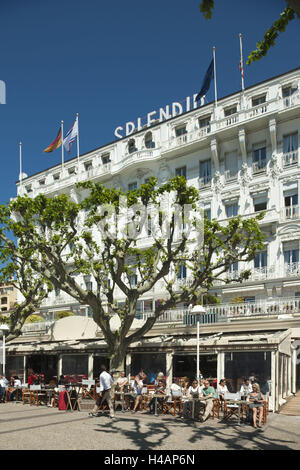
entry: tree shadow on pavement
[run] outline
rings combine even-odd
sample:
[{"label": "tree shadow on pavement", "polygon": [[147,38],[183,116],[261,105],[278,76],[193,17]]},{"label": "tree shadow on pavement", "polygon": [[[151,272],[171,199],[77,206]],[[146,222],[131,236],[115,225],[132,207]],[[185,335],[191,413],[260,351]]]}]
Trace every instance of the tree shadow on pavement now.
[{"label": "tree shadow on pavement", "polygon": [[192,435],[188,441],[192,443],[199,442],[201,449],[201,441],[205,440],[212,443],[212,448],[222,448],[225,450],[241,450],[245,449],[252,450],[290,450],[296,442],[288,440],[273,438],[267,435],[268,426],[264,427],[262,430],[251,428],[242,424],[241,426],[235,425],[228,425],[225,423],[218,423],[217,427],[207,423],[205,423],[203,427],[194,429],[192,431]]},{"label": "tree shadow on pavement", "polygon": [[[106,421],[97,425],[102,427],[102,429],[96,429],[96,431],[105,433],[107,436],[110,432],[112,436],[123,436],[123,438],[131,441],[137,449],[141,449],[145,450],[150,449],[154,449],[161,446],[171,433],[167,426],[161,420],[157,421],[145,421],[138,418],[133,418],[121,417],[123,418],[115,421]],[[124,429],[124,422],[129,425],[133,425],[133,429]],[[124,449],[128,449],[128,444],[125,444]],[[118,441],[113,438],[114,443]],[[119,448],[119,450],[122,450],[121,444]]]}]

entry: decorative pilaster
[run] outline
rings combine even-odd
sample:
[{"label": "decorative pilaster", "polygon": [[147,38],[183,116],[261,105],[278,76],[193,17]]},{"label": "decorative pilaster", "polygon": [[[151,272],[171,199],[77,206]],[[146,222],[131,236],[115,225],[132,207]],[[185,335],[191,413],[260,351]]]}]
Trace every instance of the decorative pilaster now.
[{"label": "decorative pilaster", "polygon": [[93,380],[93,369],[94,361],[94,357],[92,353],[91,352],[88,356],[88,378],[89,380]]},{"label": "decorative pilaster", "polygon": [[269,121],[269,127],[270,137],[272,149],[272,155],[270,161],[270,175],[273,180],[277,180],[277,179],[279,175],[282,170],[281,169],[278,160],[277,149],[277,145],[276,124],[276,119],[272,117]]},{"label": "decorative pilaster", "polygon": [[172,384],[173,380],[173,351],[167,351],[166,356],[166,382],[167,388],[170,388]]},{"label": "decorative pilaster", "polygon": [[215,169],[217,172],[219,169],[219,165],[218,150],[217,141],[215,138],[211,140],[211,149],[212,157]]},{"label": "decorative pilaster", "polygon": [[246,140],[246,136],[244,128],[240,128],[242,129],[239,129],[238,137],[240,148],[241,153],[242,157],[242,163],[247,165],[247,159]]}]

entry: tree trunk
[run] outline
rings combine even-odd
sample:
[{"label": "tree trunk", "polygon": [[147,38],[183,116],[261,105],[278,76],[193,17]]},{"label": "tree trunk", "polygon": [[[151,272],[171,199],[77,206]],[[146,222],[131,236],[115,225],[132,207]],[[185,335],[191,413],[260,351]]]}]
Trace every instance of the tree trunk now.
[{"label": "tree trunk", "polygon": [[120,372],[124,371],[124,362],[126,354],[126,348],[123,344],[117,343],[115,343],[110,349],[110,371],[115,381],[120,376]]}]

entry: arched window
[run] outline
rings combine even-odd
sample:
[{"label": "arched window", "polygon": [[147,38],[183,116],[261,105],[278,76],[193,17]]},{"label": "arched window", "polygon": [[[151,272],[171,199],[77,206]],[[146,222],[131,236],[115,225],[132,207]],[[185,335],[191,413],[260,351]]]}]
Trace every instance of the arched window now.
[{"label": "arched window", "polygon": [[133,152],[137,151],[136,144],[135,146],[135,141],[134,139],[130,139],[128,143],[128,151],[129,153],[133,153]]},{"label": "arched window", "polygon": [[153,140],[152,132],[147,132],[145,136],[145,147],[149,149],[154,148],[155,146],[155,142]]}]

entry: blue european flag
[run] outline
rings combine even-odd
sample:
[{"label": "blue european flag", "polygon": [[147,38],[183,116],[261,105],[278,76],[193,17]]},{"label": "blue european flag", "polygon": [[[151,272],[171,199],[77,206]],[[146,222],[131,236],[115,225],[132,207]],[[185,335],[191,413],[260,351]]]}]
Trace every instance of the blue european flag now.
[{"label": "blue european flag", "polygon": [[208,92],[210,85],[212,79],[214,75],[214,59],[212,59],[210,64],[206,72],[202,85],[201,89],[198,94],[196,98],[196,101],[198,101]]}]

